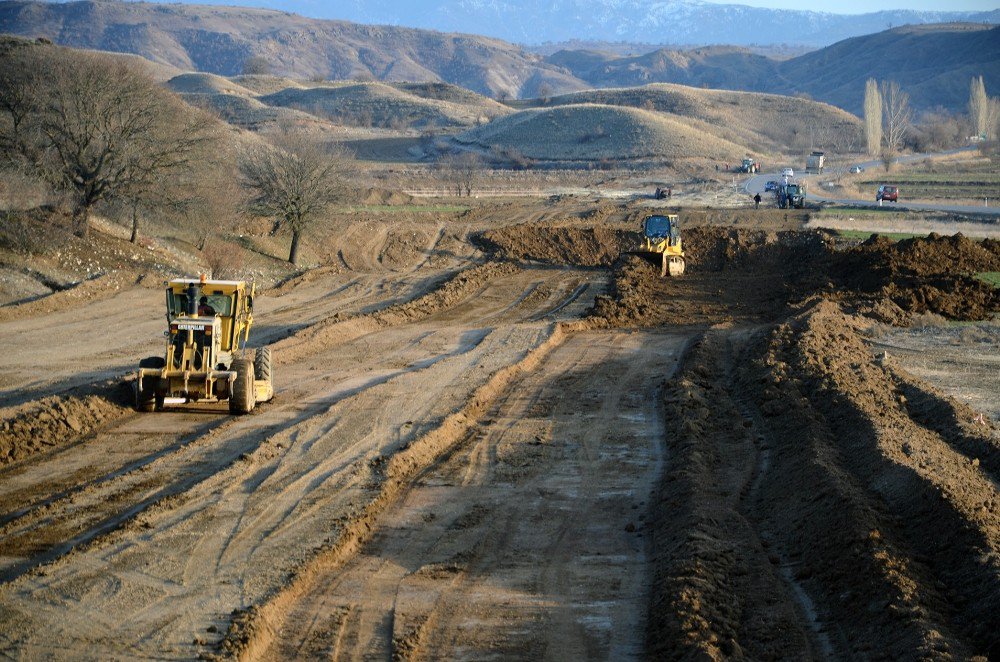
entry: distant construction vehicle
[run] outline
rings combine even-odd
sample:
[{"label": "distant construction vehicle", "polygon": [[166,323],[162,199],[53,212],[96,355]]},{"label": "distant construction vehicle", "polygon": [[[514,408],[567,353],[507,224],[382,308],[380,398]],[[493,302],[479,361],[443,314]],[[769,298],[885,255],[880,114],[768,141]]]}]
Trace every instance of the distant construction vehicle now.
[{"label": "distant construction vehicle", "polygon": [[245,357],[247,339],[253,320],[252,312],[255,286],[241,281],[208,280],[203,277],[199,279],[177,279],[169,281],[166,288],[167,322],[165,356],[149,357],[140,361],[135,392],[135,405],[138,410],[149,412],[163,409],[166,398],[182,398],[184,402],[203,401],[215,402],[228,400],[230,413],[249,413],[258,402],[269,401],[273,396],[273,379],[272,356],[269,348],[257,349],[253,362]]},{"label": "distant construction vehicle", "polygon": [[739,172],[749,173],[753,174],[759,172],[760,167],[758,163],[754,159],[750,157],[745,157],[742,161],[739,167]]},{"label": "distant construction vehicle", "polygon": [[677,226],[678,217],[675,213],[668,215],[652,215],[646,218],[643,223],[643,234],[641,247],[635,253],[656,264],[660,270],[660,276],[679,276],[683,274],[685,269],[684,254],[679,230]]},{"label": "distant construction vehicle", "polygon": [[779,185],[775,193],[777,203],[780,208],[804,208],[806,191],[804,184],[794,183],[784,183]]},{"label": "distant construction vehicle", "polygon": [[821,151],[813,151],[807,158],[805,172],[814,172],[820,174],[822,173],[825,161],[825,154]]}]

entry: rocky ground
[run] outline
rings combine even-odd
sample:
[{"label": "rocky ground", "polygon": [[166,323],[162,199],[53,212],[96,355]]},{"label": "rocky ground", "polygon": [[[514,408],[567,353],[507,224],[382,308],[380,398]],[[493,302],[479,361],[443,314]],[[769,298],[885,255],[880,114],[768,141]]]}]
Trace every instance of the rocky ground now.
[{"label": "rocky ground", "polygon": [[[373,211],[311,247],[324,266],[288,277],[272,276],[256,305],[255,346],[271,346],[276,362],[276,398],[245,417],[230,417],[224,405],[178,405],[150,415],[130,409],[132,374],[139,359],[161,351],[162,276],[189,268],[184,254],[152,245],[136,257],[115,237],[95,233],[89,255],[122,254],[73,287],[81,272],[60,257],[12,254],[3,259],[11,291],[38,291],[0,309],[0,647],[16,658],[470,659],[997,658],[1000,654],[995,615],[1000,607],[1000,445],[995,397],[997,291],[971,274],[1000,270],[1000,243],[947,236],[845,245],[821,230],[807,230],[808,212],[696,209],[681,212],[688,269],[683,278],[663,279],[637,254],[635,232],[648,204],[571,198],[473,204],[467,212],[397,215]],[[943,379],[961,357],[963,379]]]}]

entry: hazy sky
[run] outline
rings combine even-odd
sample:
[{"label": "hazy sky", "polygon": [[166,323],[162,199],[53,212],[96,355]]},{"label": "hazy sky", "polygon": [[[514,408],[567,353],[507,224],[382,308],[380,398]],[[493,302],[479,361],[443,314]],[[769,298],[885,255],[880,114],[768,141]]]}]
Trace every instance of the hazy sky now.
[{"label": "hazy sky", "polygon": [[802,9],[843,14],[859,14],[891,9],[909,9],[927,11],[990,11],[1000,8],[1000,0],[815,0],[805,3],[800,0],[705,0],[718,4],[736,4],[767,8],[792,9]]}]

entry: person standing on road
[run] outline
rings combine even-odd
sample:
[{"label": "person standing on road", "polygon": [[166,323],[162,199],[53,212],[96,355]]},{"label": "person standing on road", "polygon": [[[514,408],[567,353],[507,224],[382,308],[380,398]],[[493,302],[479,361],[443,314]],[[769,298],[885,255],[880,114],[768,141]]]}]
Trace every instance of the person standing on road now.
[{"label": "person standing on road", "polygon": [[755,194],[753,198],[755,205],[755,209],[760,207],[759,206],[761,201],[761,196],[759,192],[755,193]]}]

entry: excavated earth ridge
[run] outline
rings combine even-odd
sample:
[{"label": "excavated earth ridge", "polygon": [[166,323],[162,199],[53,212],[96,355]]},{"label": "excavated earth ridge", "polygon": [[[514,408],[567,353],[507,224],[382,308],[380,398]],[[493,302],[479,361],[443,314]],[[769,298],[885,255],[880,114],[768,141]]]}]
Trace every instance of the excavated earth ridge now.
[{"label": "excavated earth ridge", "polygon": [[[478,299],[495,282],[517,277],[524,288],[513,302],[482,319],[493,327],[513,311],[563,297],[564,302],[526,320],[538,327],[520,358],[479,377],[462,405],[383,456],[359,458],[370,478],[335,528],[338,535],[301,557],[285,579],[228,617],[228,634],[214,645],[197,640],[202,655],[254,659],[272,655],[287,611],[315,589],[316,578],[346,565],[378,533],[381,522],[423,475],[490,421],[503,395],[573,333],[639,327],[680,330],[692,337],[676,375],[662,383],[665,464],[640,526],[628,529],[645,538],[650,572],[644,655],[655,659],[902,658],[996,659],[1000,654],[995,615],[1000,609],[1000,434],[978,414],[908,373],[890,356],[873,352],[864,334],[873,321],[904,326],[915,313],[931,312],[957,319],[987,319],[1000,311],[998,291],[973,277],[979,271],[1000,271],[1000,242],[933,236],[894,243],[878,236],[855,247],[840,248],[823,232],[789,232],[693,226],[683,232],[689,272],[680,279],[660,279],[652,266],[633,254],[636,234],[612,227],[524,224],[484,231],[474,241],[492,260],[458,272],[429,293],[364,314],[334,314],[273,343],[279,365],[289,366],[383,330],[427,320]],[[14,467],[52,448],[67,447],[130,418],[128,381],[76,389],[5,409],[0,431],[0,463]],[[242,456],[217,479],[244,475],[242,467],[267,466],[295,440],[279,435]],[[593,304],[582,321],[539,323],[588,291]],[[128,516],[109,534],[90,538],[84,548],[97,549],[141,532],[144,525]],[[428,655],[426,626],[394,642],[399,659]],[[173,495],[147,506],[145,522],[158,522],[187,499]],[[224,424],[209,430],[192,448],[228,436]],[[274,291],[281,296],[323,274],[287,281]],[[460,346],[476,347],[489,332],[470,329]],[[595,294],[594,274],[607,274],[607,288]],[[24,314],[41,314],[45,305],[33,301]],[[292,435],[311,429],[306,418]],[[322,412],[322,400],[305,408]]]}]

